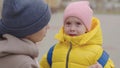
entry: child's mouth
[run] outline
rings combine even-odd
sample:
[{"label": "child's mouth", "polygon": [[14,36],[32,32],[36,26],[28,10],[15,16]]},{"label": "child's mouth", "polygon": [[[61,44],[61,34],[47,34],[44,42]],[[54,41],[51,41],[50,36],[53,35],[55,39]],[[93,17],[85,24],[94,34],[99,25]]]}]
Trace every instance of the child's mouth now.
[{"label": "child's mouth", "polygon": [[76,34],[68,34],[71,36],[76,36]]}]

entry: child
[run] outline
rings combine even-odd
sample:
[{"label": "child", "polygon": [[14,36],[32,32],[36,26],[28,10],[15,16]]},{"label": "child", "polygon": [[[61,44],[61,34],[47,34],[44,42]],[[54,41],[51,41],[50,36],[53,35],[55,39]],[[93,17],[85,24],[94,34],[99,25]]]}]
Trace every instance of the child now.
[{"label": "child", "polygon": [[62,28],[61,28],[59,32],[55,37],[59,42],[57,43],[52,47],[50,49],[47,55],[44,56],[40,63],[41,67],[42,68],[87,68],[91,65],[96,63],[97,62],[102,65],[103,68],[114,68],[114,67],[113,63],[109,57],[109,55],[103,50],[102,45],[102,36],[101,32],[100,23],[98,19],[94,17],[93,16],[93,12],[91,8],[89,6],[89,2],[87,1],[82,1],[78,2],[74,2],[68,5],[64,12],[64,24]]},{"label": "child", "polygon": [[39,53],[38,47],[35,43],[42,40],[44,37],[48,28],[49,28],[48,23],[51,17],[51,13],[47,4],[45,4],[43,0],[4,0],[3,5],[2,13],[2,17],[0,21],[0,36],[1,34],[0,41],[0,68],[39,68],[38,60],[37,62],[36,59],[38,57]]}]

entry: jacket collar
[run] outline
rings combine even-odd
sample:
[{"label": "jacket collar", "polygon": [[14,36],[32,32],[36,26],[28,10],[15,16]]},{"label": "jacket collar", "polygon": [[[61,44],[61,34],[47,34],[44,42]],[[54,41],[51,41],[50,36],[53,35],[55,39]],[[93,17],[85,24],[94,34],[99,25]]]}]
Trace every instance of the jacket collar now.
[{"label": "jacket collar", "polygon": [[100,24],[99,20],[97,18],[93,17],[92,20],[92,27],[90,31],[82,35],[73,37],[69,36],[64,33],[63,28],[61,28],[59,32],[57,32],[59,33],[55,35],[55,38],[61,42],[67,42],[67,43],[71,42],[73,46],[74,45],[76,46],[80,45],[78,46],[87,45],[94,45],[92,44],[97,45],[101,45],[102,43],[102,35],[101,31]]},{"label": "jacket collar", "polygon": [[6,37],[6,40],[0,40],[0,57],[2,57],[13,54],[17,55],[15,54],[20,55],[27,55],[33,57],[33,58],[38,57],[39,51],[36,45],[36,44],[31,41],[27,39],[20,39],[13,36],[7,35],[5,35],[10,37]]}]

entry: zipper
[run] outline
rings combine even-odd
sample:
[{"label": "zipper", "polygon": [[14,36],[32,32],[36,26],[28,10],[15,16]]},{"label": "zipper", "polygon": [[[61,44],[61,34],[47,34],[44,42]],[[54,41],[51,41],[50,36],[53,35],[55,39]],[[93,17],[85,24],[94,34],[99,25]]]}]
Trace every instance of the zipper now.
[{"label": "zipper", "polygon": [[68,65],[70,52],[72,48],[72,43],[70,41],[70,47],[67,54],[66,61],[66,68],[68,68]]}]

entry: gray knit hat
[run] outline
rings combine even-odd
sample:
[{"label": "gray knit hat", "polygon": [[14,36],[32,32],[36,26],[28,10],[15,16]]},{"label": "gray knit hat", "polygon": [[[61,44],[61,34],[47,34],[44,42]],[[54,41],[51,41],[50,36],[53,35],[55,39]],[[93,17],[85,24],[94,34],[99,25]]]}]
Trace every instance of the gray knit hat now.
[{"label": "gray knit hat", "polygon": [[8,33],[20,38],[24,37],[28,35],[30,35],[37,32],[42,29],[45,25],[47,25],[51,17],[51,13],[49,8],[47,4],[44,4],[46,3],[42,0],[4,0],[3,5],[2,14],[2,18],[0,20],[0,35]]}]

